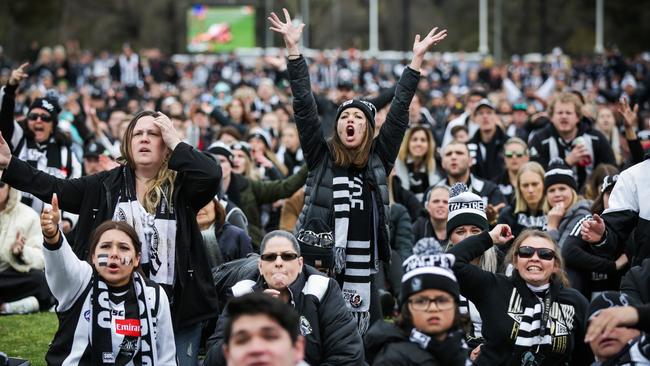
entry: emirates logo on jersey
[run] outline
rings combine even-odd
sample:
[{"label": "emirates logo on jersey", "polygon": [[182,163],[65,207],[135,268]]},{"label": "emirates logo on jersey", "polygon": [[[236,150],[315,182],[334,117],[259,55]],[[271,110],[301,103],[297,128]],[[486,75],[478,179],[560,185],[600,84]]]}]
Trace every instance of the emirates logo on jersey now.
[{"label": "emirates logo on jersey", "polygon": [[115,319],[115,328],[116,333],[121,335],[128,336],[139,337],[141,334],[141,327],[139,319]]}]

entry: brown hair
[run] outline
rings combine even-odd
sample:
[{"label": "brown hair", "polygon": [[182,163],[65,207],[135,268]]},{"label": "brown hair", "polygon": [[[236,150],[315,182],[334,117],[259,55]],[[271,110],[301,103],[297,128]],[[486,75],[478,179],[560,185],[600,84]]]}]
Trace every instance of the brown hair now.
[{"label": "brown hair", "polygon": [[595,200],[598,196],[600,191],[600,187],[602,183],[605,176],[618,174],[619,170],[616,166],[609,164],[602,163],[597,165],[592,173],[588,178],[585,185],[585,193],[584,195],[586,199]]},{"label": "brown hair", "polygon": [[[354,149],[350,149],[345,146],[338,135],[338,132],[335,130],[333,136],[329,141],[330,149],[333,156],[334,164],[346,168],[352,166],[358,168],[365,166],[368,160],[374,137],[374,128],[371,123],[366,117],[366,133],[363,140],[360,145]],[[335,121],[335,129],[337,125],[338,121]]]},{"label": "brown hair", "polygon": [[[161,166],[153,180],[147,183],[142,204],[146,211],[152,214],[154,213],[163,196],[167,198],[170,206],[172,205],[172,194],[174,186],[174,182],[176,177],[176,172],[168,168],[168,162],[172,152],[167,148],[167,154],[164,158]],[[139,119],[149,116],[154,118],[159,117],[160,113],[149,110],[139,112],[130,122],[124,135],[124,140],[120,147],[121,152],[121,156],[118,161],[129,166],[131,169],[135,169],[135,163],[133,159],[133,153],[131,149],[131,141],[133,137],[133,131]]]},{"label": "brown hair", "polygon": [[550,119],[554,115],[554,111],[556,103],[571,103],[574,105],[576,116],[577,114],[578,119],[582,118],[582,112],[581,107],[582,109],[583,104],[578,96],[573,93],[568,92],[564,92],[555,97],[551,102],[548,108]]},{"label": "brown hair", "polygon": [[505,258],[504,263],[511,264],[516,268],[517,254],[516,254],[519,248],[526,239],[533,237],[544,239],[553,244],[555,255],[555,270],[550,279],[553,280],[558,279],[564,287],[570,287],[570,283],[565,271],[564,261],[562,257],[560,248],[550,235],[545,231],[529,229],[526,229],[520,233],[513,243],[511,247],[508,251]]},{"label": "brown hair", "polygon": [[425,133],[428,145],[427,152],[425,153],[424,160],[422,164],[425,164],[427,172],[435,172],[436,168],[436,162],[434,157],[434,153],[436,148],[436,144],[431,132],[429,129],[421,125],[417,125],[408,129],[402,142],[398,156],[398,159],[405,163],[409,155],[409,143],[412,136],[417,132],[421,131]]},{"label": "brown hair", "polygon": [[[246,104],[242,98],[235,97],[232,100],[225,108],[225,110],[228,114],[228,117],[234,122],[238,124],[251,125],[254,121],[254,120],[251,116],[247,108]],[[242,110],[242,114],[241,121],[235,121],[231,118],[233,118],[230,114],[230,109],[235,102],[239,102],[241,106]]]},{"label": "brown hair", "polygon": [[92,264],[92,257],[94,254],[97,246],[102,235],[109,230],[117,230],[126,234],[130,239],[134,247],[136,254],[141,254],[141,247],[142,247],[135,229],[127,223],[120,221],[113,221],[109,220],[100,224],[91,234],[90,238],[89,255],[88,259]]},{"label": "brown hair", "polygon": [[[527,212],[530,208],[528,204],[523,197],[520,186],[520,178],[523,173],[527,172],[531,172],[536,174],[540,177],[542,184],[542,188],[543,190],[545,172],[543,167],[539,163],[535,162],[527,162],[521,166],[516,176],[515,199],[515,209],[514,213],[523,212]],[[543,204],[545,201],[545,193],[543,193],[541,203]]]}]

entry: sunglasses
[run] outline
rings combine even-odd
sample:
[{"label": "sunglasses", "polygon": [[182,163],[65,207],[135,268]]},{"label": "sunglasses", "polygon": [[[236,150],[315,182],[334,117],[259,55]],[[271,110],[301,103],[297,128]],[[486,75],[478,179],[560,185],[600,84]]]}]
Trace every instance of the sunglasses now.
[{"label": "sunglasses", "polygon": [[504,154],[506,158],[510,158],[515,157],[519,158],[524,156],[527,154],[524,152],[520,152],[506,151]]},{"label": "sunglasses", "polygon": [[549,261],[556,257],[554,250],[546,248],[535,248],[528,246],[520,246],[517,251],[517,255],[521,258],[532,258],[535,253],[537,253],[539,259]]},{"label": "sunglasses", "polygon": [[275,262],[278,256],[285,262],[292,261],[298,258],[300,256],[296,253],[288,252],[285,252],[281,253],[269,253],[263,254],[259,257],[264,261],[269,262]]},{"label": "sunglasses", "polygon": [[51,115],[35,113],[29,113],[27,117],[30,120],[35,121],[40,118],[42,122],[50,122],[52,121],[52,117]]}]

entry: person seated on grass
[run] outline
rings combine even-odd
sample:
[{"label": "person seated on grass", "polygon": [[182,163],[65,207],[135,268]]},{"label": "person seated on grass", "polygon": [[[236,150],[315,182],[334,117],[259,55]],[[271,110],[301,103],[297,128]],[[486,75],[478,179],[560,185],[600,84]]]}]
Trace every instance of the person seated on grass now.
[{"label": "person seated on grass", "polygon": [[56,309],[59,320],[59,326],[46,356],[47,365],[101,365],[108,364],[131,365],[176,365],[176,351],[168,298],[160,286],[144,277],[140,272],[141,244],[134,229],[124,222],[106,221],[98,226],[91,235],[88,262],[76,257],[66,239],[59,230],[60,216],[57,196],[52,196],[52,208],[46,208],[41,215],[41,226],[44,239],[44,253],[47,283],[58,302]]}]

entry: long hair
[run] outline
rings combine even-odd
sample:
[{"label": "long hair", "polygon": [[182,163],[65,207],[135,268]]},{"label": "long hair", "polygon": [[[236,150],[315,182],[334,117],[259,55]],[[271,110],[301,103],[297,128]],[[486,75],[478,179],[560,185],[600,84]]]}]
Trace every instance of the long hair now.
[{"label": "long hair", "polygon": [[[374,128],[370,122],[366,118],[366,133],[360,145],[354,149],[350,149],[345,146],[338,135],[338,133],[335,129],[333,136],[329,141],[330,148],[333,155],[334,164],[344,168],[347,168],[351,166],[358,168],[364,167],[368,161],[374,137]],[[335,128],[336,128],[338,121],[335,121]]]},{"label": "long hair", "polygon": [[[162,164],[155,177],[147,183],[144,194],[144,198],[142,204],[146,211],[152,214],[155,212],[163,196],[166,197],[170,206],[172,205],[172,195],[174,187],[174,183],[176,176],[176,172],[168,168],[169,159],[171,155],[171,151],[167,148],[167,153],[163,159]],[[121,155],[119,162],[125,164],[133,170],[135,170],[135,163],[133,159],[133,152],[131,149],[131,141],[133,137],[133,131],[139,119],[149,116],[155,118],[159,116],[158,112],[146,110],[137,114],[129,123],[124,135],[124,140],[120,147]]]},{"label": "long hair", "polygon": [[[243,99],[238,97],[234,97],[231,102],[225,108],[226,112],[228,113],[228,117],[236,123],[246,125],[251,125],[254,121],[251,115],[247,109],[246,104]],[[235,102],[240,103],[242,109],[242,113],[241,120],[237,121],[234,120],[230,113],[230,109]]]},{"label": "long hair", "polygon": [[398,156],[398,159],[405,164],[409,155],[409,143],[411,138],[416,132],[421,131],[425,133],[428,145],[427,151],[421,164],[426,167],[427,172],[435,172],[436,168],[436,163],[434,155],[437,146],[430,130],[424,126],[420,125],[416,125],[408,129],[402,142]]},{"label": "long hair", "polygon": [[519,234],[508,251],[505,258],[504,263],[511,264],[516,268],[517,256],[516,254],[519,248],[526,239],[533,237],[544,239],[553,244],[555,255],[555,270],[550,279],[553,280],[557,279],[565,287],[570,287],[570,283],[565,271],[565,266],[560,247],[558,245],[548,233],[544,231],[531,229],[526,229]]},{"label": "long hair", "polygon": [[596,166],[592,173],[588,178],[585,185],[585,198],[587,199],[594,200],[598,196],[601,185],[605,176],[618,174],[619,170],[616,166],[609,164],[601,163]]},{"label": "long hair", "polygon": [[[528,162],[521,166],[516,176],[515,199],[515,208],[514,213],[523,212],[527,212],[530,208],[528,204],[524,198],[520,188],[520,177],[526,172],[531,172],[539,176],[542,183],[542,191],[544,192],[543,188],[544,180],[544,176],[545,172],[543,167],[539,163],[535,162]],[[545,195],[543,192],[540,203],[541,202],[542,204],[545,200]]]}]

